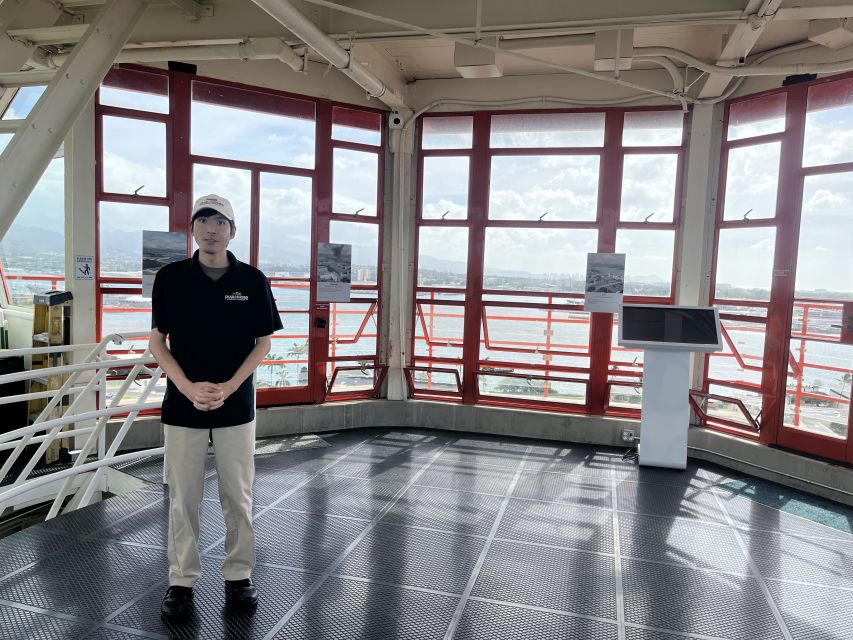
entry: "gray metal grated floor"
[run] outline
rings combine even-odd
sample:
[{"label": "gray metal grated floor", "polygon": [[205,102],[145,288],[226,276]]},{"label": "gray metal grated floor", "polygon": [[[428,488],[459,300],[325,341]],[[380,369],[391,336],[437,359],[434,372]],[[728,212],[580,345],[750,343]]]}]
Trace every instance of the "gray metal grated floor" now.
[{"label": "gray metal grated floor", "polygon": [[[167,505],[161,484],[162,463],[148,460],[124,469],[152,482],[147,489],[105,501],[0,540],[0,638],[131,640],[137,638],[375,640],[409,639],[522,640],[677,640],[685,638],[748,640],[848,640],[853,637],[853,534],[755,501],[741,488],[761,482],[708,464],[691,464],[685,472],[641,468],[622,460],[620,450],[423,430],[381,429],[323,435],[329,447],[283,451],[270,446],[257,456],[255,516],[259,559],[254,575],[262,600],[254,616],[226,610],[219,566],[223,557],[224,526],[216,498],[215,469],[210,466],[201,516],[204,574],[196,589],[194,610],[185,622],[167,625],[159,618],[159,604],[165,590]],[[825,502],[821,508],[836,522],[853,523],[853,509]],[[763,482],[763,492],[781,496],[788,490]]]}]

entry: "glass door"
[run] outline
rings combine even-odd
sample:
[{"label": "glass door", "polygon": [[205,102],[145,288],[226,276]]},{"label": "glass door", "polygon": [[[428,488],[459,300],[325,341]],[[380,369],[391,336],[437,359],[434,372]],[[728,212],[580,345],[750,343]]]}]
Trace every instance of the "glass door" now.
[{"label": "glass door", "polygon": [[310,343],[309,317],[312,233],[312,205],[313,179],[309,176],[272,173],[260,173],[260,204],[258,254],[258,267],[268,276],[284,328],[274,334],[270,353],[258,370],[259,402],[270,403],[309,401]]},{"label": "glass door", "polygon": [[799,231],[795,285],[789,341],[789,356],[782,428],[779,434],[779,444],[836,459],[851,459],[850,421],[851,380],[853,376],[853,333],[847,327],[853,320],[853,171],[807,175],[804,179]]}]

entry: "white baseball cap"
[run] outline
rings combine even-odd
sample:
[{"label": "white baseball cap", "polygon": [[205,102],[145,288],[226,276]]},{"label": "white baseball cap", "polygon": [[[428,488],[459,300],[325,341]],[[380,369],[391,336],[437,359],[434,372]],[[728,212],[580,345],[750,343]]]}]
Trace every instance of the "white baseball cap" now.
[{"label": "white baseball cap", "polygon": [[210,194],[201,197],[195,201],[192,212],[191,222],[201,214],[208,210],[212,211],[221,215],[235,225],[235,219],[232,206],[227,199],[215,194]]}]

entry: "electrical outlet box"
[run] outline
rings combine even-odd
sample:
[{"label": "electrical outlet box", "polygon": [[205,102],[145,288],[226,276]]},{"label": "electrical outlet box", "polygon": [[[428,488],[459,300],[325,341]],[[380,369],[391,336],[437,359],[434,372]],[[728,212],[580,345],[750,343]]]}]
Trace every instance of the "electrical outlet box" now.
[{"label": "electrical outlet box", "polygon": [[623,429],[621,434],[621,438],[623,442],[633,442],[635,439],[635,431],[630,429]]}]

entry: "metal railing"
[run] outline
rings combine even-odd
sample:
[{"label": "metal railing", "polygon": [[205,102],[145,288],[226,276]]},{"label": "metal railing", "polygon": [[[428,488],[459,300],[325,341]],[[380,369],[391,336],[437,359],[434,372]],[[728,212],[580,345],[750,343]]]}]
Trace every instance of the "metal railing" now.
[{"label": "metal railing", "polygon": [[[147,348],[141,357],[118,358],[108,353],[109,345],[121,345],[125,340],[147,338],[148,332],[106,336],[100,343],[10,350],[0,352],[0,357],[86,353],[79,363],[40,368],[0,376],[0,385],[40,378],[65,379],[59,388],[33,392],[0,398],[0,404],[49,399],[31,425],[0,434],[0,451],[12,451],[0,469],[0,480],[6,480],[5,486],[0,486],[0,512],[50,496],[53,500],[46,519],[54,518],[60,511],[67,511],[88,505],[103,485],[107,466],[140,458],[163,455],[163,447],[116,455],[140,410],[159,409],[161,402],[147,402],[148,397],[161,379],[162,373]],[[40,469],[38,477],[31,474],[50,446],[59,439],[87,437],[70,468]],[[88,410],[86,406],[98,391],[101,398],[106,398],[108,372],[114,372],[118,369],[130,369],[122,383],[103,408]],[[109,419],[119,415],[124,418],[115,437],[107,449],[106,428]],[[145,383],[136,403],[123,405],[122,400],[131,385],[138,382]],[[29,446],[37,444],[37,448],[28,458],[22,456]],[[55,492],[44,487],[56,482]],[[6,481],[13,469],[15,476],[11,482]],[[75,497],[64,506],[65,501],[73,492]],[[76,428],[62,431],[71,424]],[[77,425],[94,422],[93,426]]]}]

